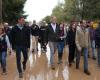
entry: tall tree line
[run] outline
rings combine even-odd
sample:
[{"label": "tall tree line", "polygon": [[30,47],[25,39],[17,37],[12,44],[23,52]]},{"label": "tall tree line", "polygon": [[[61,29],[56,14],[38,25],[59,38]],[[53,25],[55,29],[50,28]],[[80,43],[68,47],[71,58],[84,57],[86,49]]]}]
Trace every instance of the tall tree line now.
[{"label": "tall tree line", "polygon": [[1,27],[2,19],[2,0],[0,0],[0,25]]},{"label": "tall tree line", "polygon": [[64,4],[60,3],[62,4],[59,4],[53,9],[52,14],[53,15],[57,16],[58,20],[58,22],[63,21],[79,20],[83,19],[90,20],[100,20],[100,0],[64,0]]}]

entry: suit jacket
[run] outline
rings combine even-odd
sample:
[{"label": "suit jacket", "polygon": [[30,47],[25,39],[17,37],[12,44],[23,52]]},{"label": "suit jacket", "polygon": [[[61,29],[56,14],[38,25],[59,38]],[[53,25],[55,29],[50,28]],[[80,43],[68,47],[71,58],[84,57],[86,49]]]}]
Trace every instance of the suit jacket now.
[{"label": "suit jacket", "polygon": [[56,24],[56,31],[54,33],[54,31],[51,24],[49,24],[47,29],[48,41],[53,42],[57,42],[59,37],[59,29],[60,31],[59,26],[60,25]]},{"label": "suit jacket", "polygon": [[31,33],[29,28],[24,26],[22,30],[19,29],[17,25],[13,27],[11,33],[11,42],[13,50],[16,46],[24,46],[28,48],[30,48],[30,37]]}]

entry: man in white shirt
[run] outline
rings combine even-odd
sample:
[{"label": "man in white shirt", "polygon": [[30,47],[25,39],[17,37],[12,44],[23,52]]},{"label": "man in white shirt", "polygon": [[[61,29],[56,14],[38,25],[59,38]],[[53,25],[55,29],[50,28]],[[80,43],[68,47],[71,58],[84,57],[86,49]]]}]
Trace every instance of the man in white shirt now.
[{"label": "man in white shirt", "polygon": [[54,62],[54,54],[57,48],[58,37],[59,27],[57,23],[56,22],[56,17],[54,16],[52,17],[51,18],[51,22],[48,26],[47,33],[48,37],[48,41],[50,49],[50,64],[52,69],[54,70],[55,69]]}]

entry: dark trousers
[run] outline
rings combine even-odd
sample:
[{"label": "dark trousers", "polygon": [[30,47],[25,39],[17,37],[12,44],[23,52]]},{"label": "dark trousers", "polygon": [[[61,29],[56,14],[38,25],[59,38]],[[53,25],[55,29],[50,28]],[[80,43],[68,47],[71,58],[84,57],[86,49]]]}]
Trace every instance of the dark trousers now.
[{"label": "dark trousers", "polygon": [[16,55],[17,67],[19,73],[22,73],[22,68],[21,64],[22,66],[21,61],[21,52],[22,52],[24,60],[23,61],[23,66],[27,64],[26,63],[28,59],[28,48],[27,48],[23,46],[16,46]]},{"label": "dark trousers", "polygon": [[45,42],[41,41],[41,48],[43,48],[46,52],[47,48],[45,44]]},{"label": "dark trousers", "polygon": [[72,63],[74,61],[75,55],[75,50],[76,46],[74,45],[69,45],[69,58],[68,56],[69,63]]}]

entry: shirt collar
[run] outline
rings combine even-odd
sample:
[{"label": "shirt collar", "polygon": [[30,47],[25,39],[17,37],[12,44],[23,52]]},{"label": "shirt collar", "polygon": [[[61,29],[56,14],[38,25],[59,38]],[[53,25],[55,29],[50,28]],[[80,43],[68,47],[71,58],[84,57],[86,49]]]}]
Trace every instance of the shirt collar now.
[{"label": "shirt collar", "polygon": [[21,31],[23,29],[23,25],[19,24],[17,24],[18,27]]},{"label": "shirt collar", "polygon": [[53,23],[51,23],[52,26],[56,26],[56,22],[55,24]]}]

